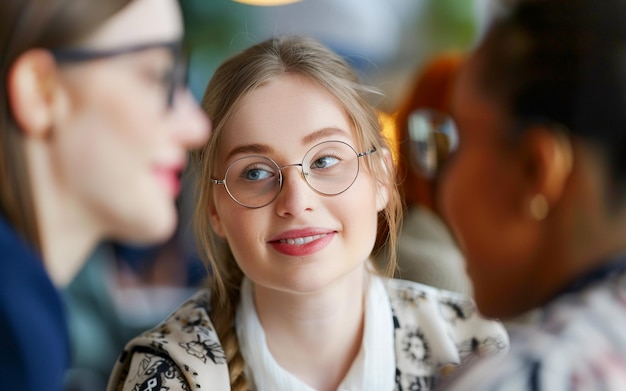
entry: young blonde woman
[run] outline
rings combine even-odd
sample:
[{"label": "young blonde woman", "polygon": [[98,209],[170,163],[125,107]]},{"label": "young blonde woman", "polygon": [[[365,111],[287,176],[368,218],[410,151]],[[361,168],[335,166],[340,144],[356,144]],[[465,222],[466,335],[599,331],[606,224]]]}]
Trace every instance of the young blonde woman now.
[{"label": "young blonde woman", "polygon": [[[213,274],[210,287],[199,292],[159,326],[130,342],[121,356],[109,384],[109,390],[164,389],[259,390],[356,390],[429,389],[440,376],[458,365],[486,353],[505,350],[509,339],[500,323],[482,319],[466,297],[419,284],[381,277],[371,262],[379,223],[388,225],[390,246],[394,249],[400,206],[387,147],[382,137],[376,114],[367,101],[372,90],[362,86],[342,58],[313,40],[297,37],[273,38],[253,46],[220,65],[208,86],[202,105],[214,122],[213,136],[197,156],[199,185],[195,229]],[[391,275],[395,266],[393,251],[384,275]]]},{"label": "young blonde woman", "polygon": [[180,48],[183,28],[179,5],[173,0],[42,1],[28,0],[0,2],[0,273],[0,381],[6,390],[60,390],[70,359],[70,349],[64,309],[58,289],[69,282],[99,241],[105,239],[150,243],[167,239],[176,227],[175,199],[180,187],[179,173],[185,166],[187,149],[204,144],[208,135],[208,121],[185,86],[185,66]]}]

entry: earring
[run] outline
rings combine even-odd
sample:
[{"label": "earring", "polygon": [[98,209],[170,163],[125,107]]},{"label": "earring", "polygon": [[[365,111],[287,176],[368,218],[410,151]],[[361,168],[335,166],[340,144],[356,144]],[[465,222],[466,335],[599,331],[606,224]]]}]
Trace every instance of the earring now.
[{"label": "earring", "polygon": [[540,194],[536,194],[530,201],[530,213],[533,218],[537,221],[541,221],[545,219],[549,212],[549,206],[547,201],[544,195]]}]

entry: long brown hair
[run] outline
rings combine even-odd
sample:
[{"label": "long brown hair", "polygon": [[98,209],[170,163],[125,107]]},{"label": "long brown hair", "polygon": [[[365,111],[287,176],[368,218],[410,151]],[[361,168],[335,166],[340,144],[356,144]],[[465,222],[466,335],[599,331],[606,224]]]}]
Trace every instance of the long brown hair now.
[{"label": "long brown hair", "polygon": [[[216,243],[210,227],[209,210],[213,202],[213,185],[209,179],[214,173],[218,148],[225,124],[237,109],[240,102],[247,94],[271,80],[287,73],[297,74],[316,82],[337,98],[342,103],[352,122],[358,147],[373,146],[382,151],[387,148],[376,112],[368,102],[368,95],[378,91],[362,85],[353,71],[342,58],[316,41],[305,37],[285,36],[264,41],[251,47],[223,63],[216,71],[208,85],[202,104],[213,124],[213,131],[207,145],[195,155],[199,175],[198,194],[194,224],[198,243],[211,268],[212,316],[216,330],[226,353],[233,391],[247,389],[247,381],[243,373],[244,362],[240,352],[234,326],[235,309],[239,301],[239,291],[243,276],[226,243]],[[384,271],[385,275],[391,276],[396,268],[395,255],[397,226],[400,220],[401,206],[399,194],[395,185],[394,176],[385,166],[384,153],[379,153],[365,160],[371,173],[390,190],[388,206],[380,214],[380,220],[388,230],[389,260]]]},{"label": "long brown hair", "polygon": [[12,65],[18,57],[29,50],[36,48],[52,48],[70,45],[85,37],[125,6],[132,0],[85,1],[69,0],[1,0],[0,5],[0,216],[6,218],[11,225],[36,248],[40,250],[40,241],[23,145],[23,135],[12,117],[6,82]]}]

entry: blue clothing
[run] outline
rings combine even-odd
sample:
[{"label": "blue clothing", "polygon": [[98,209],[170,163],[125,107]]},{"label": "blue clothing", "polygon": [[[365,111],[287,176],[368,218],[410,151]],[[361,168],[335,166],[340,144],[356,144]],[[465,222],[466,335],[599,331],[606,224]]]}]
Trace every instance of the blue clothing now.
[{"label": "blue clothing", "polygon": [[626,255],[606,263],[576,281],[539,310],[533,321],[510,329],[511,349],[506,357],[481,361],[456,374],[452,381],[442,384],[442,390],[533,391],[589,390],[620,391],[626,390]]},{"label": "blue clothing", "polygon": [[40,391],[45,390],[61,390],[64,374],[70,363],[70,347],[64,307],[60,294],[45,271],[41,257],[36,254],[4,219],[0,217],[0,336],[0,388],[4,390]]}]

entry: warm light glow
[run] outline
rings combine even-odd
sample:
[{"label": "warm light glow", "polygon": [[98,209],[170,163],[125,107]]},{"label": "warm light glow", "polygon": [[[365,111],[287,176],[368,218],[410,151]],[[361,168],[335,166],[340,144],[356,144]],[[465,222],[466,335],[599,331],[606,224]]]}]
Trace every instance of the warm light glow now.
[{"label": "warm light glow", "polygon": [[392,156],[394,163],[397,163],[398,155],[399,154],[398,137],[396,127],[396,119],[397,113],[390,114],[382,111],[378,111],[378,115],[382,128],[382,132],[388,143],[391,150]]},{"label": "warm light glow", "polygon": [[289,4],[301,1],[302,0],[233,0],[233,1],[245,4],[259,6],[273,6]]}]

